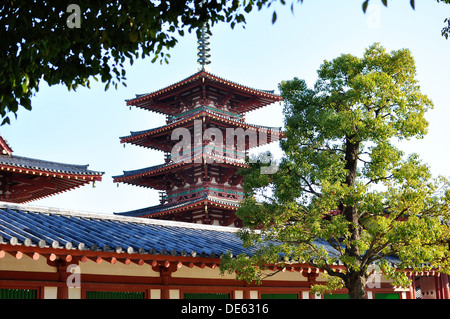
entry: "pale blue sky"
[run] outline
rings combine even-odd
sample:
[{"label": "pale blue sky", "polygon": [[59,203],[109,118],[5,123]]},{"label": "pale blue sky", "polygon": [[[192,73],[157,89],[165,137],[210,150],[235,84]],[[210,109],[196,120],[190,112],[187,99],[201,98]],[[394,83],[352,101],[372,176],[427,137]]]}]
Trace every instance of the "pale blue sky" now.
[{"label": "pale blue sky", "polygon": [[[368,13],[364,14],[361,9],[362,0],[337,1],[333,0],[305,0],[303,4],[296,5],[293,15],[288,6],[276,6],[278,18],[275,24],[271,23],[273,7],[248,15],[245,29],[238,25],[233,31],[227,23],[212,27],[210,73],[258,89],[276,90],[279,82],[297,77],[305,79],[310,86],[315,82],[317,69],[325,59],[330,60],[344,53],[361,56],[366,48],[374,42],[379,42],[390,51],[405,48],[410,48],[416,61],[418,78],[423,92],[433,100],[435,108],[426,115],[430,123],[429,132],[425,139],[403,144],[408,153],[417,152],[432,169],[433,173],[450,176],[449,155],[450,126],[449,75],[450,42],[440,35],[446,17],[450,17],[450,5],[439,4],[431,0],[416,0],[416,10],[412,10],[408,0],[389,1],[389,8],[385,8],[380,1],[372,0]],[[129,145],[123,148],[118,139],[134,131],[156,127],[164,124],[164,118],[154,113],[126,106],[125,101],[139,93],[152,92],[190,76],[198,70],[196,59],[196,37],[188,33],[170,53],[171,57],[168,65],[152,64],[149,59],[139,60],[127,68],[127,87],[120,86],[118,90],[110,89],[105,92],[103,84],[93,83],[91,89],[81,88],[72,93],[62,86],[47,87],[43,85],[32,101],[33,111],[21,110],[11,125],[0,128],[0,132],[12,147],[16,155],[76,164],[90,164],[89,169],[105,172],[102,182],[97,182],[95,187],[86,186],[30,204],[104,213],[130,210],[158,204],[157,191],[122,184],[118,187],[112,181],[112,176],[121,174],[123,170],[131,170],[163,163],[163,153]],[[282,105],[276,104],[247,115],[247,121],[257,125],[282,126]]]}]

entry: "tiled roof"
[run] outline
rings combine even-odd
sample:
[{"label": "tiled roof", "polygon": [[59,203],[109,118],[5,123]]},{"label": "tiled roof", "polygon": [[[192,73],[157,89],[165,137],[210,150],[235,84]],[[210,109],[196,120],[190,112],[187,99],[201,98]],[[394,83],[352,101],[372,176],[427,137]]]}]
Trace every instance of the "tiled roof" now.
[{"label": "tiled roof", "polygon": [[135,180],[147,176],[158,175],[165,172],[178,168],[187,166],[197,162],[200,163],[203,158],[209,162],[214,162],[219,164],[224,165],[232,166],[240,168],[244,167],[248,167],[244,160],[229,157],[225,156],[221,156],[213,154],[206,149],[201,151],[203,152],[198,155],[192,156],[188,159],[187,158],[182,161],[174,162],[172,161],[144,168],[134,170],[124,171],[122,175],[116,175],[112,176],[114,182],[120,182],[132,184],[139,184],[139,180],[137,181]]},{"label": "tiled roof", "polygon": [[4,187],[3,192],[0,192],[0,200],[16,203],[25,203],[50,196],[76,188],[89,183],[102,180],[103,172],[89,170],[87,165],[77,165],[44,160],[13,155],[11,149],[4,138],[0,134],[0,181]]},{"label": "tiled roof", "polygon": [[138,217],[145,216],[178,208],[183,207],[200,202],[200,201],[205,199],[205,197],[200,197],[202,198],[198,198],[184,201],[180,202],[167,204],[163,204],[147,207],[135,210],[123,212],[116,212],[113,214],[117,215],[134,217]]},{"label": "tiled roof", "polygon": [[120,137],[122,143],[127,142],[134,139],[142,136],[146,136],[151,135],[155,133],[159,133],[163,131],[169,131],[175,127],[181,126],[186,123],[192,121],[205,115],[210,116],[215,116],[216,119],[228,124],[232,127],[234,126],[239,127],[252,128],[256,130],[264,130],[272,132],[275,134],[277,132],[281,134],[281,127],[272,127],[259,125],[236,121],[237,120],[228,119],[224,116],[219,115],[203,107],[204,108],[199,108],[199,110],[193,113],[188,117],[181,118],[180,120],[172,122],[172,123],[158,127],[139,131],[134,131],[130,132],[130,135]]},{"label": "tiled roof", "polygon": [[0,153],[10,155],[12,152],[12,150],[7,141],[0,135]]},{"label": "tiled roof", "polygon": [[[85,251],[135,253],[157,255],[217,257],[230,251],[235,256],[241,254],[252,254],[251,250],[243,247],[241,240],[237,237],[238,228],[190,223],[119,216],[81,212],[0,202],[0,250],[2,244],[17,246],[48,248],[55,250],[62,249]],[[326,241],[318,240],[315,245],[333,253],[333,249]],[[390,262],[398,264],[398,259],[394,257],[389,257]]]},{"label": "tiled roof", "polygon": [[150,93],[136,94],[135,98],[126,100],[127,105],[132,105],[133,101],[143,98],[147,98],[164,93],[164,92],[168,91],[188,82],[194,81],[201,77],[207,77],[221,82],[227,85],[239,88],[239,89],[251,91],[257,93],[275,98],[280,101],[282,97],[274,93],[274,90],[264,90],[252,88],[223,78],[202,70],[184,79],[166,87]]},{"label": "tiled roof", "polygon": [[[136,94],[135,98],[126,100],[127,105],[134,105],[138,107],[151,110],[159,113],[173,115],[173,107],[167,107],[166,103],[158,104],[157,100],[176,95],[176,93],[197,86],[197,88],[204,83],[214,83],[214,87],[220,87],[228,91],[233,91],[234,95],[233,100],[238,95],[243,99],[252,98],[258,102],[252,105],[245,105],[245,107],[238,112],[241,114],[282,100],[282,96],[272,93],[274,91],[254,89],[222,78],[202,70],[180,81],[154,92],[143,94]],[[240,101],[240,98],[235,99]]]},{"label": "tiled roof", "polygon": [[148,219],[60,210],[0,202],[0,244],[5,244],[56,248],[102,251],[123,251],[128,253],[137,252],[151,254],[191,255],[216,257],[229,251],[235,254],[250,252],[242,247],[240,239],[236,236],[237,228]]},{"label": "tiled roof", "polygon": [[239,203],[238,202],[224,199],[215,198],[211,196],[205,195],[204,196],[197,198],[180,202],[153,206],[131,211],[116,213],[116,215],[129,216],[137,217],[148,216],[155,214],[161,213],[186,207],[206,200],[210,202],[229,206],[238,207]]},{"label": "tiled roof", "polygon": [[2,165],[32,170],[48,172],[54,173],[58,173],[90,176],[93,175],[102,175],[104,172],[100,172],[88,170],[88,165],[78,165],[55,162],[12,155],[0,155],[0,166]]},{"label": "tiled roof", "polygon": [[152,166],[144,168],[133,170],[127,171],[123,171],[123,174],[121,175],[116,175],[111,177],[114,178],[114,179],[122,177],[133,176],[151,172],[174,164],[175,163],[170,162],[166,163],[165,163]]}]

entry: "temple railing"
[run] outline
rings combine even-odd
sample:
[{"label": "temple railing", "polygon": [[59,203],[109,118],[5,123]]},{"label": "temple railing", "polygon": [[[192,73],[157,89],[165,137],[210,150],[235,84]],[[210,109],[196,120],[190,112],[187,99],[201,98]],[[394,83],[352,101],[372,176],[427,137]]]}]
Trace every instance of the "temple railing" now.
[{"label": "temple railing", "polygon": [[178,189],[174,191],[167,192],[167,195],[163,196],[162,200],[165,202],[170,203],[199,198],[207,195],[225,199],[227,200],[231,200],[242,201],[244,193],[242,189],[235,186],[227,186],[213,183],[209,182],[205,182],[200,185],[192,185]]},{"label": "temple railing", "polygon": [[[170,162],[192,162],[201,157],[213,162],[220,163],[224,162],[227,163],[234,163],[245,164],[245,160],[246,152],[241,152],[234,149],[220,148],[216,146],[212,145],[204,145],[192,148],[189,157],[183,152],[181,152],[177,155],[180,157],[173,159],[172,154],[169,153],[165,155],[166,161]],[[232,157],[228,156],[232,154]]]},{"label": "temple railing", "polygon": [[213,114],[222,118],[239,122],[244,122],[245,119],[242,115],[210,106],[204,106],[198,107],[167,118],[167,124],[172,124],[194,115],[204,111],[206,111],[211,114]]}]

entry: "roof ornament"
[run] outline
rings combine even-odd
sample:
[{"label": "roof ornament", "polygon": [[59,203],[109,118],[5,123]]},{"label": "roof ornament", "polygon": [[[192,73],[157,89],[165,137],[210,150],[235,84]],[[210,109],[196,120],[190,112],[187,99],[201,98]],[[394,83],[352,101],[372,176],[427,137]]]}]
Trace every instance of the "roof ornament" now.
[{"label": "roof ornament", "polygon": [[209,36],[208,24],[206,22],[200,29],[200,34],[198,38],[198,54],[197,52],[198,57],[197,61],[201,66],[201,70],[205,71],[205,65],[207,65],[211,63],[210,59],[208,59],[212,56],[209,54],[210,48],[209,49],[210,42],[208,41],[210,37]]}]

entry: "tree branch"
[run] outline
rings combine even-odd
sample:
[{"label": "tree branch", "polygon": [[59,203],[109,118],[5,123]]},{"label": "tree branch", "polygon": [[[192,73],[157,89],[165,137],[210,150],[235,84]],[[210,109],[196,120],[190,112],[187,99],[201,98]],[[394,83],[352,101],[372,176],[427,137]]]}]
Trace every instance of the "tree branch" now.
[{"label": "tree branch", "polygon": [[393,174],[390,175],[385,177],[380,177],[375,179],[371,179],[370,181],[365,184],[366,186],[372,183],[376,183],[376,182],[384,180],[388,180],[392,178],[393,176]]}]

